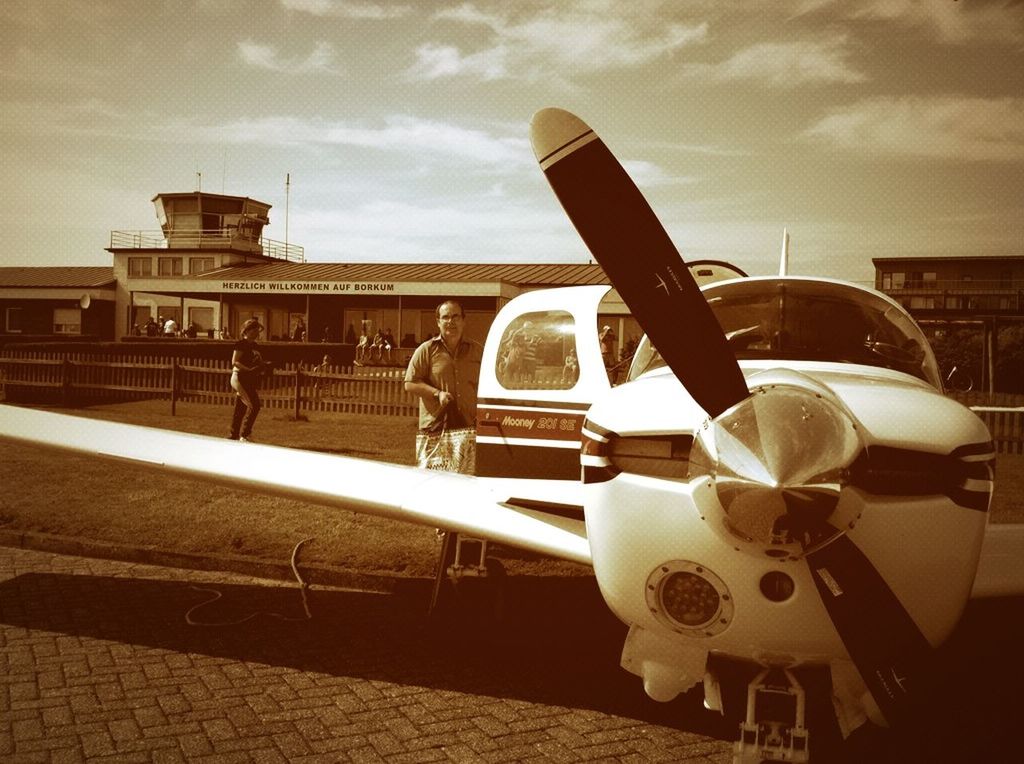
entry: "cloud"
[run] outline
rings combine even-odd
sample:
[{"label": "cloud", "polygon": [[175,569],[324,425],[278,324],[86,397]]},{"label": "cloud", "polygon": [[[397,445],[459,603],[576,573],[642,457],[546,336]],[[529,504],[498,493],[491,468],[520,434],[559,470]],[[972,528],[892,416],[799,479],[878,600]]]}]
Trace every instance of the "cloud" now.
[{"label": "cloud", "polygon": [[59,53],[26,45],[20,45],[7,49],[5,61],[0,62],[0,79],[18,82],[24,82],[38,85],[57,84],[82,90],[97,90],[97,83],[103,82],[109,75],[106,69],[100,66],[80,61],[70,61]]},{"label": "cloud", "polygon": [[949,44],[964,44],[974,40],[990,40],[1019,43],[1024,40],[1024,15],[1009,3],[968,1],[958,2],[951,0],[802,0],[797,5],[797,15],[818,12],[826,13],[830,18],[882,22],[918,30],[938,41]]},{"label": "cloud", "polygon": [[312,52],[304,59],[282,59],[276,47],[258,44],[250,39],[237,44],[239,55],[246,64],[254,67],[287,74],[339,73],[334,64],[334,49],[331,44],[324,42],[317,43]]},{"label": "cloud", "polygon": [[466,56],[462,55],[457,47],[446,45],[438,45],[429,43],[416,49],[416,61],[405,73],[406,79],[417,80],[432,80],[463,75],[474,75],[486,81],[507,78],[509,74],[507,63],[507,52],[504,47],[494,48]]},{"label": "cloud", "polygon": [[344,0],[280,0],[281,5],[287,10],[301,12],[321,17],[328,16],[357,19],[382,20],[398,18],[408,15],[411,11],[411,7],[406,5],[397,5],[390,3],[356,2],[348,2]]},{"label": "cloud", "polygon": [[828,41],[816,42],[773,42],[759,43],[743,49],[718,64],[694,64],[685,66],[683,72],[692,78],[726,81],[741,80],[765,82],[778,87],[794,87],[810,84],[848,84],[862,82],[867,78],[848,63],[849,53],[845,38],[836,38]]},{"label": "cloud", "polygon": [[1024,98],[986,98],[942,96],[934,97],[876,98],[837,108],[805,131],[804,136],[851,152],[962,161],[1024,161]]},{"label": "cloud", "polygon": [[655,14],[625,12],[618,15],[604,4],[558,5],[528,16],[513,19],[513,10],[503,14],[482,11],[471,3],[437,12],[433,18],[437,24],[456,24],[461,40],[468,34],[481,39],[482,44],[471,50],[448,41],[427,43],[416,50],[416,62],[405,72],[409,78],[422,79],[463,76],[482,76],[489,79],[505,78],[536,81],[642,65],[673,54],[686,46],[704,42],[709,31],[706,22],[689,25],[669,22]]},{"label": "cloud", "polygon": [[688,185],[697,182],[692,176],[677,176],[669,174],[660,166],[644,160],[624,160],[622,163],[623,167],[639,188],[650,188],[656,186]]},{"label": "cloud", "polygon": [[307,254],[324,261],[348,260],[406,262],[503,262],[586,261],[587,253],[583,244],[566,223],[563,215],[549,204],[536,206],[527,201],[488,196],[451,204],[414,202],[384,198],[372,199],[356,205],[296,210],[292,218],[295,229],[303,231]]},{"label": "cloud", "polygon": [[255,118],[246,117],[217,123],[206,123],[190,117],[171,118],[160,112],[128,112],[112,103],[93,98],[69,102],[6,102],[4,109],[9,118],[0,128],[0,133],[13,134],[113,137],[123,140],[177,144],[243,145],[312,150],[325,147],[353,147],[414,156],[417,161],[433,157],[444,162],[460,161],[495,171],[515,171],[536,166],[528,140],[517,132],[495,133],[447,122],[404,115],[390,115],[377,125],[280,115]]},{"label": "cloud", "polygon": [[243,119],[217,125],[173,124],[160,131],[169,140],[176,134],[189,135],[191,140],[198,139],[216,143],[285,146],[346,146],[413,153],[420,157],[431,155],[460,159],[489,166],[533,164],[533,157],[526,138],[499,136],[449,123],[396,114],[385,119],[383,125],[376,127],[319,119],[304,120],[288,116],[276,116],[257,119]]}]

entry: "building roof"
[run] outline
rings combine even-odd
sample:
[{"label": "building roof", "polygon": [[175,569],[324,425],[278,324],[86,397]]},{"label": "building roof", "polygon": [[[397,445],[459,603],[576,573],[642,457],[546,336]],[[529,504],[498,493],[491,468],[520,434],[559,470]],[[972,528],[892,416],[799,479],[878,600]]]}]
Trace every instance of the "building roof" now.
[{"label": "building roof", "polygon": [[1013,261],[1018,262],[1024,261],[1024,255],[930,255],[886,257],[872,257],[873,264],[898,264],[902,263],[941,262]]},{"label": "building roof", "polygon": [[504,282],[519,285],[573,286],[610,283],[602,268],[596,264],[569,263],[541,264],[462,264],[440,263],[313,263],[269,262],[236,266],[215,270],[193,277],[197,280],[325,281],[461,282]]},{"label": "building roof", "polygon": [[54,267],[43,267],[25,266],[23,267],[0,267],[0,287],[47,288],[93,288],[112,287],[116,283],[112,266]]}]

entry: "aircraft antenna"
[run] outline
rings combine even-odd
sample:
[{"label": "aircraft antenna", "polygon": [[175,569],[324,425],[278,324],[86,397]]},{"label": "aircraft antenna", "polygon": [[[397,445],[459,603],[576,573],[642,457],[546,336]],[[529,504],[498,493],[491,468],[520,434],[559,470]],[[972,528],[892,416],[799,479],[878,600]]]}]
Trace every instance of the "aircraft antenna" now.
[{"label": "aircraft antenna", "polygon": [[781,250],[779,276],[788,276],[789,260],[789,249],[790,237],[788,233],[788,229],[784,228]]}]

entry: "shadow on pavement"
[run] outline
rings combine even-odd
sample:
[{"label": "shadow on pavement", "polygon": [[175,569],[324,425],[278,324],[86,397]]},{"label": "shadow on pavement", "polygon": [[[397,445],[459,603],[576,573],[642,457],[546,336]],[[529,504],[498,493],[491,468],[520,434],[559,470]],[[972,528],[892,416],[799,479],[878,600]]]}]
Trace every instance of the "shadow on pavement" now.
[{"label": "shadow on pavement", "polygon": [[[452,616],[441,623],[427,619],[428,587],[416,585],[390,595],[313,588],[307,597],[313,620],[305,620],[299,589],[282,585],[203,584],[200,591],[188,582],[57,574],[27,573],[0,584],[0,621],[11,625],[316,672],[600,711],[731,741],[734,729],[700,707],[700,698],[691,694],[665,705],[645,697],[639,680],[617,667],[625,629],[606,608],[592,578],[508,578],[500,626],[485,617]],[[212,625],[188,625],[186,614],[194,621]]]},{"label": "shadow on pavement", "polygon": [[[665,705],[647,699],[638,680],[617,666],[625,630],[604,605],[593,578],[508,578],[505,586],[504,615],[499,626],[488,618],[459,615],[439,624],[426,618],[427,588],[417,585],[390,595],[317,589],[308,592],[312,620],[305,620],[299,589],[282,585],[204,584],[201,591],[188,582],[58,574],[31,573],[0,583],[0,621],[10,625],[279,666],[313,672],[593,710],[662,725],[721,740],[734,740],[736,725],[702,709],[699,689]],[[963,622],[940,655],[945,672],[926,728],[899,737],[876,730],[860,730],[836,753],[829,749],[829,761],[997,761],[1019,736],[1024,676],[1024,599],[972,602]],[[195,621],[210,625],[188,625],[185,614]]]}]

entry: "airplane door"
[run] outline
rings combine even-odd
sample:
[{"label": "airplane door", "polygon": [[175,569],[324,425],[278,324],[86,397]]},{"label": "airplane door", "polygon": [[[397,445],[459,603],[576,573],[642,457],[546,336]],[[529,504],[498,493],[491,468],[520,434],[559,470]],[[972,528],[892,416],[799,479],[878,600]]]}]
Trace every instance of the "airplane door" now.
[{"label": "airplane door", "polygon": [[516,297],[499,312],[490,328],[483,355],[478,394],[476,472],[480,477],[579,481],[580,471],[579,453],[583,420],[595,397],[610,387],[598,342],[597,310],[602,297],[611,289],[604,285],[539,290]]}]

